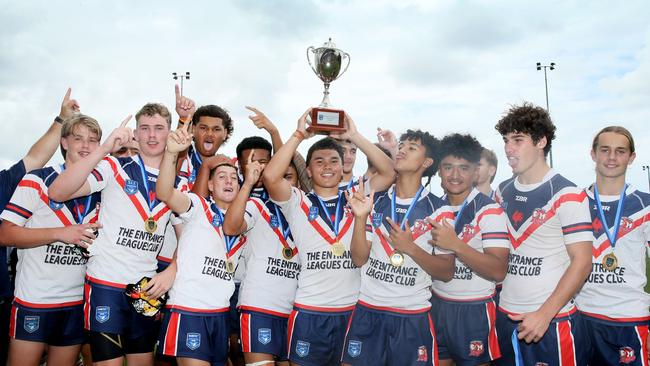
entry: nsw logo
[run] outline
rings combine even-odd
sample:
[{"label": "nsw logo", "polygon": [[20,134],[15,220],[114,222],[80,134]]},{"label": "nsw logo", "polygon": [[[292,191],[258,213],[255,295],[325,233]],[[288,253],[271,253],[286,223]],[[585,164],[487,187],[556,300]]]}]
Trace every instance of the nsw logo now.
[{"label": "nsw logo", "polygon": [[218,215],[214,215],[212,219],[212,226],[216,227],[220,227],[222,224],[222,220],[220,216]]},{"label": "nsw logo", "polygon": [[104,323],[110,319],[110,307],[108,306],[97,306],[96,309],[95,316],[96,320],[100,323]]},{"label": "nsw logo", "polygon": [[258,340],[261,344],[266,345],[270,343],[272,336],[272,334],[271,329],[267,328],[262,328],[258,329]]},{"label": "nsw logo", "polygon": [[129,179],[125,181],[124,191],[129,195],[131,195],[135,194],[138,190],[138,182],[134,180]]},{"label": "nsw logo", "polygon": [[308,355],[309,354],[310,344],[311,343],[299,340],[298,340],[296,344],[296,349],[295,347],[296,354],[300,357],[304,357]]},{"label": "nsw logo", "polygon": [[270,218],[270,226],[273,228],[278,228],[279,226],[279,220],[278,216],[274,215],[271,215]]},{"label": "nsw logo", "polygon": [[381,225],[383,217],[383,213],[376,212],[372,214],[372,223],[373,227],[377,228]]},{"label": "nsw logo", "polygon": [[201,343],[201,334],[199,333],[187,333],[186,342],[186,346],[191,350],[195,350],[200,347]]},{"label": "nsw logo", "polygon": [[311,206],[309,209],[308,218],[309,221],[313,221],[317,218],[319,213],[318,209],[319,208],[315,206]]},{"label": "nsw logo", "polygon": [[351,340],[350,340],[348,344],[348,349],[347,351],[350,356],[354,358],[358,357],[361,353],[362,343],[361,341]]},{"label": "nsw logo", "polygon": [[29,333],[33,333],[39,329],[40,321],[40,316],[25,316],[24,321],[24,329]]}]

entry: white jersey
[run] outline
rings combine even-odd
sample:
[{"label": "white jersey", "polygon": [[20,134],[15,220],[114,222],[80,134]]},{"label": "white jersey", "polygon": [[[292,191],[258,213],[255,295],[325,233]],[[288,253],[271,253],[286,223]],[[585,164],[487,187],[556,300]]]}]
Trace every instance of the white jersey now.
[{"label": "white jersey", "polygon": [[181,167],[179,171],[179,176],[187,180],[188,185],[189,189],[192,189],[198,175],[200,168],[202,164],[202,160],[195,148],[193,142],[188,149],[187,155],[181,164]]},{"label": "white jersey", "polygon": [[239,306],[244,310],[252,310],[282,316],[288,316],[292,309],[300,270],[297,253],[292,234],[287,222],[279,207],[270,201],[264,202],[257,198],[250,198],[247,203],[244,217],[247,225],[246,274],[240,289]]},{"label": "white jersey", "polygon": [[235,289],[233,278],[235,273],[228,270],[228,262],[232,262],[232,270],[237,267],[242,249],[246,242],[246,236],[232,237],[224,236],[221,227],[224,212],[219,209],[212,200],[207,200],[193,193],[188,193],[191,203],[189,210],[179,216],[184,224],[177,251],[177,272],[174,283],[169,292],[168,307],[195,312],[219,312],[227,310],[230,304],[229,300]]},{"label": "white jersey", "polygon": [[[357,301],[360,282],[359,270],[351,260],[350,247],[354,217],[343,194],[338,214],[340,219],[338,237],[330,225],[335,221],[338,196],[323,198],[324,203],[329,213],[330,217],[321,206],[317,197],[314,193],[306,194],[296,188],[292,188],[291,197],[287,202],[276,202],[282,210],[288,222],[296,244],[301,268],[295,300],[295,306],[320,311],[334,311],[351,310]],[[335,242],[342,244],[345,250],[341,257],[333,255],[331,248]]]},{"label": "white jersey", "polygon": [[157,256],[158,264],[160,270],[161,266],[165,268],[172,262],[174,253],[176,251],[178,239],[177,240],[176,231],[174,226],[181,224],[181,220],[172,213],[168,224],[165,230],[164,244],[161,250]]},{"label": "white jersey", "polygon": [[[508,230],[511,243],[508,272],[504,281],[499,305],[503,310],[513,313],[523,313],[536,311],[551,295],[570,263],[566,246],[579,242],[592,242],[593,238],[591,221],[586,193],[562,176],[550,170],[539,184],[523,185],[514,178],[502,182],[499,186],[496,197],[506,212],[508,219]],[[562,308],[559,313],[564,313],[574,308],[574,300],[570,299]]]},{"label": "white jersey", "polygon": [[[649,320],[650,295],[645,292],[646,279],[646,258],[649,252],[650,238],[650,195],[627,186],[620,219],[620,225],[614,248],[613,249],[605,231],[605,224],[601,220],[593,194],[590,190],[586,190],[589,199],[595,237],[592,253],[592,272],[576,298],[578,308],[589,315],[607,320],[623,322]],[[600,196],[605,219],[612,233],[620,196]],[[612,271],[603,268],[603,258],[613,252],[619,265]]]},{"label": "white jersey", "polygon": [[[507,219],[503,209],[489,197],[481,193],[474,188],[466,199],[466,204],[459,206],[451,206],[447,200],[442,208],[436,212],[436,221],[446,219],[454,226],[459,239],[478,252],[483,253],[485,248],[501,248],[510,249],[510,243],[506,223]],[[482,277],[456,257],[454,275],[452,280],[448,282],[434,280],[432,288],[436,296],[450,301],[475,301],[491,298],[495,293],[495,283]],[[447,253],[436,248],[436,254]]]},{"label": "white jersey", "polygon": [[[425,311],[430,308],[431,287],[431,276],[423,269],[408,255],[402,254],[404,261],[401,266],[395,266],[391,264],[390,258],[394,250],[388,239],[391,229],[390,224],[385,220],[392,217],[392,197],[394,190],[394,186],[387,191],[376,194],[375,202],[366,227],[366,239],[371,242],[371,248],[368,260],[361,268],[361,284],[359,298],[359,302],[374,308],[388,311],[409,313]],[[415,244],[431,255],[434,247],[428,243],[430,226],[426,219],[434,213],[441,205],[441,200],[424,188],[417,201],[409,212],[409,208],[415,196],[407,199],[395,197],[396,222],[401,223],[408,211],[408,221],[412,231],[412,236]]]},{"label": "white jersey", "polygon": [[[59,242],[27,249],[17,249],[18,258],[15,294],[15,301],[23,305],[33,307],[60,307],[81,304],[83,296],[83,287],[87,261],[73,245]],[[32,171],[21,180],[0,218],[30,229],[65,227],[82,223],[97,222],[97,212],[95,208],[99,201],[99,193],[60,203],[48,199],[48,188],[61,171],[59,165]]]},{"label": "white jersey", "polygon": [[[92,192],[101,192],[102,204],[98,221],[104,226],[99,231],[98,237],[94,242],[92,255],[88,262],[87,274],[91,281],[119,288],[138,281],[144,276],[151,277],[156,273],[158,255],[163,247],[166,229],[171,213],[167,205],[155,199],[155,186],[158,173],[157,169],[146,167],[147,183],[144,182],[139,157],[114,158],[110,156],[103,159],[87,178]],[[156,221],[156,226],[154,232],[148,232],[145,227],[149,217]],[[177,185],[181,182],[177,178]],[[149,207],[152,202],[153,208]]]}]

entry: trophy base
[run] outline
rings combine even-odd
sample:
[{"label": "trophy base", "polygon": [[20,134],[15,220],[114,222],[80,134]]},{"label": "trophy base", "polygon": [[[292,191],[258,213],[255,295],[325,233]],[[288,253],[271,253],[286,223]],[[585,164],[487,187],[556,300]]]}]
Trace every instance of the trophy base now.
[{"label": "trophy base", "polygon": [[316,107],[311,110],[310,118],[311,116],[311,123],[307,131],[326,135],[333,132],[338,133],[342,133],[346,131],[344,124],[345,112],[341,110],[320,107]]}]

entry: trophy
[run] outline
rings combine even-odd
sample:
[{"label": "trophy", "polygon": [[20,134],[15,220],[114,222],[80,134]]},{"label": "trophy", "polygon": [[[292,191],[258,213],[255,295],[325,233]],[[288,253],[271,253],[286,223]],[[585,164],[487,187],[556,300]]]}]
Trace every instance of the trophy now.
[{"label": "trophy", "polygon": [[[329,91],[330,83],[344,74],[348,67],[350,62],[350,55],[347,53],[337,48],[330,38],[322,47],[316,48],[312,46],[308,47],[307,52],[307,58],[310,66],[314,73],[324,82],[324,96],[322,102],[318,107],[312,108],[311,115],[311,123],[308,130],[316,133],[327,134],[331,132],[341,133],[345,132],[344,121],[345,114],[343,110],[332,109],[329,98]],[[341,73],[342,60],[347,60],[345,67]]]}]

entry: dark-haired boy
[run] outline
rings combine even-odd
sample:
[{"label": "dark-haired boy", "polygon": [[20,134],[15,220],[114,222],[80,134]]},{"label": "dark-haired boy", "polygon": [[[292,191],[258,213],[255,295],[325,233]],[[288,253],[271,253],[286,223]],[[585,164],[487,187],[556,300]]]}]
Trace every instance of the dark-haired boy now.
[{"label": "dark-haired boy", "polygon": [[448,281],[453,277],[453,254],[433,255],[433,248],[428,242],[428,231],[430,227],[426,220],[442,205],[441,200],[422,186],[422,176],[431,177],[437,170],[438,140],[425,131],[409,130],[401,136],[395,161],[396,181],[388,190],[377,194],[373,204],[373,197],[366,197],[363,185],[352,195],[348,194],[348,201],[355,216],[351,252],[354,263],[361,268],[361,282],[359,298],[354,311],[346,337],[342,360],[344,365],[416,365],[420,364],[437,365],[437,350],[432,318],[430,314],[431,278]]},{"label": "dark-haired boy", "polygon": [[[506,156],[515,176],[501,183],[496,194],[496,200],[502,205],[508,217],[508,228],[511,243],[508,272],[504,281],[497,316],[497,328],[502,358],[495,361],[497,365],[514,365],[517,354],[525,365],[545,364],[552,365],[586,365],[586,348],[582,318],[576,309],[573,297],[584,282],[591,270],[592,226],[586,193],[550,168],[545,159],[555,135],[555,128],[547,112],[540,107],[525,103],[511,108],[495,127],[503,137]],[[519,340],[514,342],[509,339],[514,333]]]},{"label": "dark-haired boy", "polygon": [[[338,188],[343,172],[343,152],[339,144],[331,138],[323,138],[310,147],[307,157],[308,173],[312,179],[313,191],[307,194],[292,186],[283,177],[300,142],[314,135],[306,131],[308,110],[299,119],[297,129],[281,149],[274,155],[264,172],[264,184],[268,189],[271,199],[280,206],[289,223],[294,240],[297,246],[301,267],[294,307],[289,319],[289,357],[292,363],[299,365],[331,365],[339,363],[348,319],[357,300],[359,287],[359,271],[352,261],[350,253],[351,228],[354,218],[343,194]],[[370,158],[378,172],[369,185],[375,190],[385,190],[394,180],[393,163],[385,154],[359,133],[350,117],[346,115],[345,121],[347,132],[341,137],[349,139]]]},{"label": "dark-haired boy", "polygon": [[446,282],[434,280],[431,312],[436,328],[440,365],[450,365],[454,363],[459,366],[488,365],[490,361],[501,357],[496,330],[495,281],[502,281],[506,273],[509,248],[505,213],[501,207],[474,186],[483,147],[472,135],[450,134],[441,139],[439,173],[445,196],[444,205],[436,214],[440,219],[439,223],[432,220],[432,240],[435,244],[437,254],[452,253],[456,256],[453,280]]}]

